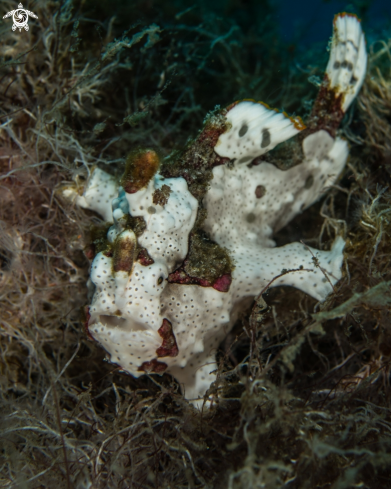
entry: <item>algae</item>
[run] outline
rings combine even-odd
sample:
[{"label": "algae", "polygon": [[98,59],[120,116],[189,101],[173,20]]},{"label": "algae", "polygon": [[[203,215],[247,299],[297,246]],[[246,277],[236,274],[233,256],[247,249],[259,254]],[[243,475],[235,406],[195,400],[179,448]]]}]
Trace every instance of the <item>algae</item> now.
[{"label": "algae", "polygon": [[120,182],[121,185],[127,193],[134,193],[141,189],[146,187],[158,170],[160,162],[158,155],[155,151],[148,149],[142,149],[140,150],[136,150],[130,153],[127,157],[125,166],[125,170]]},{"label": "algae", "polygon": [[189,252],[185,260],[184,271],[190,276],[206,280],[212,284],[220,277],[226,274],[231,274],[234,266],[227,250],[217,244],[211,240],[200,230],[191,233],[190,240]]}]

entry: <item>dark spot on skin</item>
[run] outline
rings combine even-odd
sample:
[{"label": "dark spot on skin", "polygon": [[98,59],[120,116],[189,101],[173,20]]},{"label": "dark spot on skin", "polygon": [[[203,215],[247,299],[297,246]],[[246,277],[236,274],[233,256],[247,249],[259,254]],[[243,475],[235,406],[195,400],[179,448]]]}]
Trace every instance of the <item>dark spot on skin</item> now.
[{"label": "dark spot on skin", "polygon": [[249,223],[253,223],[255,221],[256,217],[253,213],[249,213],[246,217],[246,221]]},{"label": "dark spot on skin", "polygon": [[171,192],[171,187],[168,187],[170,186],[164,184],[161,188],[156,189],[153,194],[153,204],[158,205],[162,205],[160,206],[164,207],[168,200]]},{"label": "dark spot on skin", "polygon": [[147,210],[149,214],[155,214],[156,212],[156,208],[152,206],[149,206]]},{"label": "dark spot on skin", "polygon": [[243,137],[247,132],[248,131],[248,127],[246,123],[244,123],[239,131],[238,135],[240,136],[238,137]]},{"label": "dark spot on skin", "polygon": [[335,62],[333,66],[334,69],[339,69],[340,67],[340,62],[336,61]]},{"label": "dark spot on skin", "polygon": [[250,161],[254,158],[250,157],[244,157],[240,158],[238,162],[241,163],[245,163]]},{"label": "dark spot on skin", "polygon": [[270,133],[268,129],[267,130],[266,128],[262,130],[262,137],[261,148],[264,148],[270,145],[271,139]]},{"label": "dark spot on skin", "polygon": [[162,283],[164,278],[162,276],[158,278],[157,283],[158,285],[162,285],[160,284]]},{"label": "dark spot on skin", "polygon": [[266,188],[262,185],[258,185],[255,190],[255,194],[258,199],[263,197],[266,193]]},{"label": "dark spot on skin", "polygon": [[350,71],[354,70],[353,69],[353,64],[350,62],[346,60],[344,60],[341,65],[342,68],[346,68]]},{"label": "dark spot on skin", "polygon": [[312,175],[309,175],[306,180],[304,186],[305,189],[307,189],[311,188],[314,182],[314,179]]},{"label": "dark spot on skin", "polygon": [[351,84],[354,85],[356,84],[358,80],[357,79],[354,75],[351,79]]}]

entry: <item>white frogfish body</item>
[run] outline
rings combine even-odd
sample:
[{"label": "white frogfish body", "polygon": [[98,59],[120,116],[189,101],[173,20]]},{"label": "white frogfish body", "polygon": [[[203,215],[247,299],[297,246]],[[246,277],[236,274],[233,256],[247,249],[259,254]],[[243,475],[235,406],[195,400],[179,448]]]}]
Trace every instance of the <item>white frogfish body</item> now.
[{"label": "white frogfish body", "polygon": [[[299,289],[320,301],[326,298],[342,275],[344,240],[337,236],[330,251],[315,250],[297,242],[276,248],[272,235],[321,197],[340,175],[348,157],[348,143],[336,134],[338,124],[362,85],[366,68],[365,41],[358,18],[342,13],[334,21],[334,34],[327,71],[307,129],[299,118],[291,118],[260,103],[249,101],[235,103],[221,114],[225,125],[211,142],[208,155],[213,164],[209,167],[209,182],[203,195],[192,192],[191,166],[180,176],[170,177],[164,167],[159,167],[157,155],[150,150],[135,154],[121,183],[98,168],[93,172],[82,196],[75,197],[78,204],[95,210],[112,223],[107,235],[107,248],[96,255],[92,263],[90,279],[96,287],[89,309],[88,329],[93,338],[105,348],[112,362],[136,377],[148,373],[170,373],[180,382],[185,397],[195,400],[203,397],[215,377],[216,351],[243,309],[267,286],[289,285]],[[267,158],[274,147],[293,137],[302,159],[289,169],[281,169]],[[197,251],[202,242],[221,256],[229,256],[224,265],[195,275]],[[332,114],[322,113],[322,100],[334,97],[339,110]],[[202,208],[207,218],[197,224],[197,217]],[[143,226],[133,229],[134,219]]]}]

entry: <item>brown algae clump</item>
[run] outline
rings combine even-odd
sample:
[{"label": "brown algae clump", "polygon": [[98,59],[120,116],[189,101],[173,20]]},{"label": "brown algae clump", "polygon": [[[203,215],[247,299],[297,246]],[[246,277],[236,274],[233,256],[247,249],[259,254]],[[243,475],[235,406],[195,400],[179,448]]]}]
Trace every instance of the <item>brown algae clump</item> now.
[{"label": "brown algae clump", "polygon": [[190,235],[189,254],[185,261],[184,271],[191,277],[196,277],[205,280],[213,285],[216,280],[224,275],[230,275],[234,267],[228,251],[209,239],[204,232],[200,231]]},{"label": "brown algae clump", "polygon": [[163,185],[162,187],[155,190],[153,196],[152,202],[156,205],[160,205],[163,207],[167,202],[171,192],[171,188],[167,185]]},{"label": "brown algae clump", "polygon": [[144,150],[135,150],[129,154],[126,160],[125,172],[121,180],[121,184],[126,193],[132,194],[147,186],[149,182],[157,172],[160,164],[160,159],[158,155],[154,150],[148,149]]},{"label": "brown algae clump", "polygon": [[133,267],[137,254],[137,239],[135,233],[131,230],[126,230],[121,233],[116,239],[113,246],[113,268],[114,272],[118,272],[122,271],[125,272],[130,273]]}]

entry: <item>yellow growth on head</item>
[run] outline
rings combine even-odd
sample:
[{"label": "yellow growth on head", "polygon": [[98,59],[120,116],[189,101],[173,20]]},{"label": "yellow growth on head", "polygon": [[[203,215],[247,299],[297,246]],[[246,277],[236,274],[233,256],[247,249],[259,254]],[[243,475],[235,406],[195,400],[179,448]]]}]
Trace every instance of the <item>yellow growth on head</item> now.
[{"label": "yellow growth on head", "polygon": [[157,153],[151,149],[135,150],[129,154],[126,160],[125,172],[121,180],[121,184],[126,193],[135,193],[142,188],[145,188],[158,170],[160,162],[160,159]]},{"label": "yellow growth on head", "polygon": [[115,241],[113,247],[113,268],[114,272],[118,272],[123,271],[129,273],[132,271],[133,265],[137,257],[137,240],[136,236],[132,230],[126,230],[119,235]]}]

